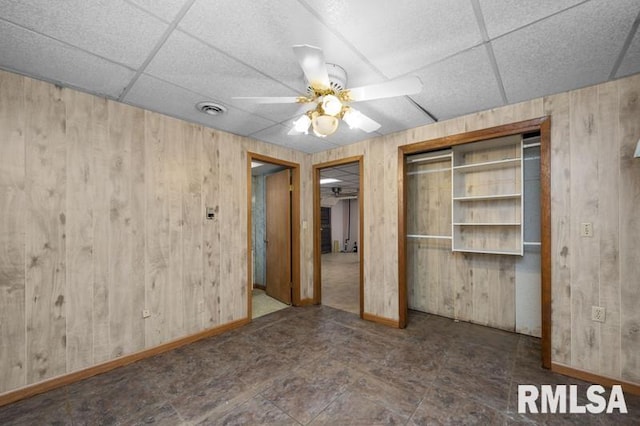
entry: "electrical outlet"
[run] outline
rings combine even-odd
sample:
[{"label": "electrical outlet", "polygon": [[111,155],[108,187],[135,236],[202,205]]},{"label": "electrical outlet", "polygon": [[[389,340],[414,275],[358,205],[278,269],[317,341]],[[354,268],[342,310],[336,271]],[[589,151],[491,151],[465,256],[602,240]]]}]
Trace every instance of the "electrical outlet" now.
[{"label": "electrical outlet", "polygon": [[204,310],[204,301],[199,301],[197,307],[197,311],[198,313],[202,313]]},{"label": "electrical outlet", "polygon": [[580,228],[580,235],[583,237],[593,237],[593,224],[589,222],[590,223],[581,223]]},{"label": "electrical outlet", "polygon": [[147,318],[151,316],[150,311],[149,309],[143,309],[142,312],[142,316],[143,318]]},{"label": "electrical outlet", "polygon": [[605,309],[604,307],[592,306],[592,320],[598,322],[605,322]]}]

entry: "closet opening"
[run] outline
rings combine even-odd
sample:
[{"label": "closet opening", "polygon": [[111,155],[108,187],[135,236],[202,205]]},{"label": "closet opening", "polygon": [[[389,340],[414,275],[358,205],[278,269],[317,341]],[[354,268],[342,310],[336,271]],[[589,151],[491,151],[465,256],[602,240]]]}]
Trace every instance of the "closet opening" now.
[{"label": "closet opening", "polygon": [[547,117],[399,147],[399,264],[400,324],[406,326],[407,308],[415,310],[541,338],[543,367],[550,368],[551,295],[550,290],[550,237],[549,122]]}]

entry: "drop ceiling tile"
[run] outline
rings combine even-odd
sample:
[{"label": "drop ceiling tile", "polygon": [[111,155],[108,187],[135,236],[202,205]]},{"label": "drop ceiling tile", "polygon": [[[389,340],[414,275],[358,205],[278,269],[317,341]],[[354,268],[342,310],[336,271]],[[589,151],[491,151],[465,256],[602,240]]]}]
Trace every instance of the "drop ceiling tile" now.
[{"label": "drop ceiling tile", "polygon": [[113,63],[7,22],[0,20],[0,67],[8,70],[97,94],[97,95],[117,98],[127,85],[135,73],[131,70]]},{"label": "drop ceiling tile", "polygon": [[85,0],[52,1],[48,0],[1,0],[0,5],[3,19],[25,27],[119,63],[136,68],[143,63],[168,26],[167,24],[122,0],[103,0],[90,2]]},{"label": "drop ceiling tile", "polygon": [[584,2],[584,0],[541,0],[533,1],[511,0],[479,0],[488,35],[490,38],[494,38],[536,21],[566,9],[577,4]]},{"label": "drop ceiling tile", "polygon": [[492,42],[495,55],[509,102],[513,103],[554,93],[566,91],[606,81],[640,8],[640,3],[636,0],[620,0],[615,2],[595,1],[589,2],[507,35]]},{"label": "drop ceiling tile", "polygon": [[327,62],[337,64],[346,69],[349,87],[353,87],[382,81],[382,76],[374,72],[370,65],[333,33],[297,0],[282,0],[269,2],[259,1],[218,0],[214,2],[206,0],[197,0],[180,23],[179,28],[199,38],[276,79],[283,82],[296,91],[303,92],[306,88],[303,75],[292,50],[292,45],[307,44],[322,48]]},{"label": "drop ceiling tile", "polygon": [[245,136],[273,125],[275,123],[223,104],[228,110],[225,114],[218,116],[210,116],[197,111],[195,105],[199,102],[205,100],[212,100],[203,96],[175,86],[147,75],[141,75],[124,99],[124,102],[150,110],[155,111],[188,121],[198,123],[205,126]]},{"label": "drop ceiling tile", "polygon": [[251,135],[252,138],[266,142],[282,146],[307,153],[315,153],[335,148],[336,146],[328,141],[328,139],[323,139],[310,135],[299,135],[291,136],[287,135],[289,127],[278,124]]},{"label": "drop ceiling tile", "polygon": [[351,44],[388,77],[392,78],[420,68],[467,48],[479,44],[482,40],[471,2],[467,0],[433,0],[426,2],[422,0],[407,0],[400,2],[394,2],[362,0],[329,0],[322,2],[306,1],[332,28],[340,32]]},{"label": "drop ceiling tile", "polygon": [[411,128],[413,128],[432,123],[434,121],[409,100],[405,97],[392,98],[369,101],[358,103],[353,103],[352,106],[374,120],[380,123],[381,127],[377,132],[384,135]]},{"label": "drop ceiling tile", "polygon": [[615,77],[618,78],[634,74],[640,72],[640,31],[637,30],[635,35],[631,42],[620,66]]},{"label": "drop ceiling tile", "polygon": [[479,46],[421,70],[418,74],[424,85],[422,92],[411,97],[424,108],[433,114],[439,121],[463,115],[469,113],[489,109],[503,104],[498,85],[489,61],[485,46]]},{"label": "drop ceiling tile", "polygon": [[146,69],[147,73],[195,92],[203,94],[249,112],[257,112],[264,117],[276,121],[280,121],[292,117],[298,109],[298,104],[274,105],[256,105],[255,103],[231,99],[236,96],[296,96],[297,93],[275,81],[268,78],[251,68],[192,37],[179,31],[174,31]]},{"label": "drop ceiling tile", "polygon": [[163,19],[168,22],[172,22],[181,9],[188,0],[130,0],[128,1],[135,4],[152,14]]}]

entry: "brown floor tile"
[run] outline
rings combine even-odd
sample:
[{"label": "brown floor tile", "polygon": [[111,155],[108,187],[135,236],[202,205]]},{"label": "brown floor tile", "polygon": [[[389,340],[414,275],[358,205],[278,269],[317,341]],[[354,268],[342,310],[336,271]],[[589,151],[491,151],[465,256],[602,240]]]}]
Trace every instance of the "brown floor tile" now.
[{"label": "brown floor tile", "polygon": [[309,424],[314,425],[346,425],[403,425],[407,422],[408,417],[375,402],[356,392],[348,391],[343,394],[334,401]]},{"label": "brown floor tile", "polygon": [[448,391],[441,389],[433,389],[425,398],[413,414],[409,423],[411,425],[429,425],[433,424],[448,425],[499,425],[505,423],[506,419],[500,412],[478,402],[470,399],[465,395],[456,392]]},{"label": "brown floor tile", "polygon": [[196,424],[200,425],[279,425],[283,426],[300,424],[293,419],[273,404],[260,396],[257,396],[237,406],[228,412],[218,417],[216,416],[208,417]]},{"label": "brown floor tile", "polygon": [[323,360],[307,367],[299,369],[274,381],[273,385],[263,392],[262,396],[273,403],[299,422],[306,424],[318,415],[323,409],[344,392],[348,385],[354,382],[359,374],[346,366],[331,360]]},{"label": "brown floor tile", "polygon": [[77,383],[0,408],[0,425],[80,424],[337,424],[343,425],[406,424],[640,424],[640,397],[625,394],[629,414],[595,415],[517,414],[517,384],[579,384],[582,404],[587,402],[583,395],[588,383],[540,369],[540,343],[538,339],[411,311],[407,329],[394,329],[359,319],[358,315],[322,306],[302,308],[289,308],[257,319],[247,326],[112,371]]}]

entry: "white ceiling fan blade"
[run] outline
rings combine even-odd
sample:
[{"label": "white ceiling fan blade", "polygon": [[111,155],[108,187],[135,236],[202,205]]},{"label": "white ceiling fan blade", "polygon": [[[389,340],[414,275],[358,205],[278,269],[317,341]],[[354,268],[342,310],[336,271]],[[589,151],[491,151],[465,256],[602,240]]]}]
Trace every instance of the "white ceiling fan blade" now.
[{"label": "white ceiling fan blade", "polygon": [[349,108],[349,110],[344,114],[343,119],[349,126],[351,128],[357,128],[369,133],[373,132],[377,130],[381,127],[381,124],[372,119],[358,111],[353,108]]},{"label": "white ceiling fan blade", "polygon": [[233,97],[234,100],[248,101],[259,104],[269,104],[290,103],[298,103],[298,97]]},{"label": "white ceiling fan blade", "polygon": [[419,93],[422,89],[422,81],[417,77],[408,77],[383,83],[358,87],[349,89],[351,98],[355,102],[401,96]]},{"label": "white ceiling fan blade", "polygon": [[309,84],[314,88],[325,89],[329,88],[329,78],[327,70],[326,63],[322,49],[313,46],[305,45],[295,45],[293,48],[295,54]]}]

